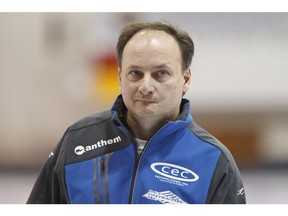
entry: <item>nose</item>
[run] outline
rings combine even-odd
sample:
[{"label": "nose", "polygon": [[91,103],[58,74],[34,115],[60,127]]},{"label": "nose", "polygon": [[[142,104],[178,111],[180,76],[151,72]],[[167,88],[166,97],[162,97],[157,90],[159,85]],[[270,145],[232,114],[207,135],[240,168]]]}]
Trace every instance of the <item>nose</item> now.
[{"label": "nose", "polygon": [[141,94],[146,95],[151,95],[154,91],[155,90],[153,80],[151,76],[149,75],[145,75],[142,79],[140,84],[139,87],[139,92],[140,90]]}]

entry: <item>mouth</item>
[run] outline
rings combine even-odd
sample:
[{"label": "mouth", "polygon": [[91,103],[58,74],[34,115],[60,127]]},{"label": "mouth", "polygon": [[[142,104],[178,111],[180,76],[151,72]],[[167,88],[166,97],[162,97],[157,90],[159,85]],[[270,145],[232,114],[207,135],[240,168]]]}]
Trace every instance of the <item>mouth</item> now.
[{"label": "mouth", "polygon": [[156,101],[152,100],[140,99],[136,99],[136,102],[138,102],[146,104],[156,103]]}]

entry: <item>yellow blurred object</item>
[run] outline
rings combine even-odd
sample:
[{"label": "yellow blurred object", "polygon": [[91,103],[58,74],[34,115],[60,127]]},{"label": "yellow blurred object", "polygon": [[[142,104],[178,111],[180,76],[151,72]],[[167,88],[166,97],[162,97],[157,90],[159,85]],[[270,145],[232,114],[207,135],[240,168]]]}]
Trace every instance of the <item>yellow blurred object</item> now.
[{"label": "yellow blurred object", "polygon": [[98,102],[98,98],[99,99],[103,105],[112,105],[115,99],[120,93],[118,81],[118,68],[116,56],[114,53],[110,53],[104,55],[97,59],[93,62],[93,69],[92,90],[93,96]]}]

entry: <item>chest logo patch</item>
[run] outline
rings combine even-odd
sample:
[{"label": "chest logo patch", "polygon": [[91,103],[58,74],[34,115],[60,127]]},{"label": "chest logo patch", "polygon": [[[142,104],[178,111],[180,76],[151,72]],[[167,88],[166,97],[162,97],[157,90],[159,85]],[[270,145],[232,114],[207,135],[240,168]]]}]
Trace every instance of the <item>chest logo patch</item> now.
[{"label": "chest logo patch", "polygon": [[175,180],[185,182],[194,182],[198,180],[200,178],[199,177],[196,173],[189,169],[181,166],[169,163],[161,162],[155,162],[150,165],[150,168],[156,173],[164,177]]}]

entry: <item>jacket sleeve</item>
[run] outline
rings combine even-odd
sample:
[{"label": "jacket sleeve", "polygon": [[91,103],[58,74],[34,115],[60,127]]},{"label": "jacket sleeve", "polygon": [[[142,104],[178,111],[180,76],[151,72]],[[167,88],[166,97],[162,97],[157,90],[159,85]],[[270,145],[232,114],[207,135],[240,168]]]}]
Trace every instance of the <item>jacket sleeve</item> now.
[{"label": "jacket sleeve", "polygon": [[225,155],[221,155],[218,162],[215,172],[213,176],[207,198],[206,203],[217,204],[246,204],[246,196],[243,184],[239,170],[233,158],[232,157],[229,161]]},{"label": "jacket sleeve", "polygon": [[48,159],[40,172],[36,181],[33,187],[29,197],[27,201],[27,204],[48,204],[67,203],[64,192],[61,191],[61,186],[59,178],[56,172],[55,171],[56,164],[58,160],[59,154],[65,134],[54,150],[50,154]]}]

